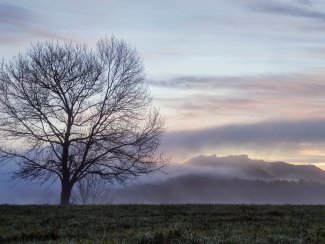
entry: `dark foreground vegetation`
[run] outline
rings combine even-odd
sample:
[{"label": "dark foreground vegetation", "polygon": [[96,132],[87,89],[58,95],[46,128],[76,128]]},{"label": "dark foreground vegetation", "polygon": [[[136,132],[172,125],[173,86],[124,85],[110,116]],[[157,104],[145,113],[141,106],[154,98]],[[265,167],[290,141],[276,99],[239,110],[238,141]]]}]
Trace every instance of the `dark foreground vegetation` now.
[{"label": "dark foreground vegetation", "polygon": [[0,243],[32,243],[36,242],[49,243],[175,243],[325,243],[325,206],[274,206],[222,205],[134,205],[100,206],[19,206],[1,205],[0,210]]}]

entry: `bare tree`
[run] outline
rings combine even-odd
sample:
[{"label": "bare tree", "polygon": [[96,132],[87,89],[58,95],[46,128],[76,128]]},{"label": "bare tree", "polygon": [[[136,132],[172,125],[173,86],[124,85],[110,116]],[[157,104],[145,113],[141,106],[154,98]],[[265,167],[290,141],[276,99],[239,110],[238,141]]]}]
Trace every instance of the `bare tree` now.
[{"label": "bare tree", "polygon": [[105,180],[123,180],[157,170],[165,164],[158,150],[161,135],[164,129],[164,123],[159,113],[151,104],[151,97],[146,86],[142,59],[135,49],[126,44],[125,41],[111,38],[99,40],[95,51],[84,45],[52,41],[36,43],[27,52],[2,63],[0,69],[0,149],[2,161],[16,162],[18,170],[14,172],[15,177],[44,183],[52,179],[60,179],[62,188],[61,195],[61,204],[68,204],[73,186],[87,175],[96,175]]},{"label": "bare tree", "polygon": [[85,205],[86,204],[100,204],[109,202],[110,195],[109,188],[107,182],[101,179],[98,175],[90,174],[85,177],[79,181],[77,182],[71,197],[74,203]]}]

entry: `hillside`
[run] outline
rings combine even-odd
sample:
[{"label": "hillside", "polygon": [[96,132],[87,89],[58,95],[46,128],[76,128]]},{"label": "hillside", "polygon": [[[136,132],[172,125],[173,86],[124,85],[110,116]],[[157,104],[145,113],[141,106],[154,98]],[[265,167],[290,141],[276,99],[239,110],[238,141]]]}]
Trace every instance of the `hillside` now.
[{"label": "hillside", "polygon": [[249,159],[246,155],[219,157],[213,156],[199,156],[192,159],[179,166],[170,166],[168,174],[163,177],[157,177],[149,182],[139,182],[138,184],[124,188],[118,188],[111,191],[110,201],[113,203],[150,203],[156,204],[165,203],[192,203],[259,204],[325,204],[325,172],[317,167],[310,165],[295,165],[282,162],[268,162],[261,160],[255,160]]}]

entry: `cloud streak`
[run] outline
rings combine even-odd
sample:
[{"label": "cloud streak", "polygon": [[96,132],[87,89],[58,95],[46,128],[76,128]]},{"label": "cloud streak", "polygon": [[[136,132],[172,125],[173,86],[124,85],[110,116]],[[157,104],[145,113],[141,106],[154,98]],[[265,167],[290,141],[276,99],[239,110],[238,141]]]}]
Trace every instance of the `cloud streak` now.
[{"label": "cloud streak", "polygon": [[325,86],[324,82],[325,75],[321,74],[298,74],[278,75],[266,75],[244,76],[184,76],[166,80],[150,80],[149,84],[153,86],[162,87],[184,89],[208,90],[227,89],[249,92],[260,92],[277,94],[296,95],[322,95],[325,91]]},{"label": "cloud streak", "polygon": [[230,145],[234,146],[253,145],[260,147],[268,147],[283,144],[316,143],[325,143],[325,120],[311,120],[293,121],[270,121],[248,124],[239,124],[229,125],[212,128],[197,130],[187,131],[169,132],[166,136],[163,144],[166,149],[175,151],[175,149],[196,152],[208,148],[214,148],[221,145]]},{"label": "cloud streak", "polygon": [[20,25],[22,22],[26,21],[30,21],[32,18],[31,12],[26,9],[26,8],[12,4],[4,2],[2,3],[0,3],[0,24],[16,24]]},{"label": "cloud streak", "polygon": [[[174,92],[167,96],[156,96],[155,99],[160,106],[165,108],[169,114],[170,120],[174,121],[173,129],[177,130],[180,128],[191,129],[198,125],[201,127],[209,127],[226,123],[233,121],[244,120],[248,122],[267,120],[301,120],[309,117],[320,119],[325,118],[325,105],[324,101],[325,85],[325,76],[322,72],[302,73],[282,75],[226,76],[185,76],[162,80],[151,80],[150,85],[155,88],[160,89],[160,87]],[[193,122],[187,128],[185,122],[181,125],[177,125],[189,119]],[[175,96],[177,90],[183,96]]]},{"label": "cloud streak", "polygon": [[[296,17],[300,17],[312,19],[321,21],[325,21],[325,13],[320,11],[314,10],[310,8],[311,4],[311,2],[307,1],[296,1],[301,4],[300,5],[290,4],[282,2],[274,1],[259,1],[253,5],[250,6],[250,10],[256,12],[260,12],[279,15]],[[306,6],[302,7],[301,3]]]},{"label": "cloud streak", "polygon": [[55,38],[62,39],[61,37],[54,33],[48,30],[49,26],[48,25],[46,29],[42,24],[44,23],[39,23],[39,19],[42,18],[42,20],[46,22],[43,16],[38,15],[35,11],[30,10],[30,9],[17,4],[13,4],[8,2],[0,2],[0,30],[2,34],[0,37],[0,42],[8,44],[12,44],[12,42],[20,42],[27,38]]}]

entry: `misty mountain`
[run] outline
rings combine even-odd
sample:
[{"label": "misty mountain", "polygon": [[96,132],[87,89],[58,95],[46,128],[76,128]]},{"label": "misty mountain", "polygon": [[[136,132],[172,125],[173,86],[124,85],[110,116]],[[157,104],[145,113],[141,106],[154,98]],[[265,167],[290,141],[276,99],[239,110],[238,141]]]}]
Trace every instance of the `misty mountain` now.
[{"label": "misty mountain", "polygon": [[251,159],[246,155],[219,157],[215,155],[209,156],[201,156],[192,159],[178,166],[174,165],[169,166],[167,177],[156,177],[149,182],[140,182],[136,185],[115,189],[111,191],[110,198],[110,203],[144,203],[151,204],[174,203],[197,203],[270,204],[325,204],[325,172],[316,166],[308,165],[295,165],[283,162],[268,162],[261,160],[255,160]]},{"label": "misty mountain", "polygon": [[204,168],[205,166],[210,174],[213,174],[223,172],[225,175],[230,174],[233,178],[248,179],[273,180],[280,180],[297,181],[301,180],[312,181],[317,181],[325,183],[325,172],[319,168],[313,165],[295,165],[279,161],[275,162],[268,162],[261,160],[255,160],[251,159],[246,155],[234,155],[222,157],[217,157],[216,155],[208,156],[201,155],[191,159],[184,163],[184,167],[193,166]]}]

